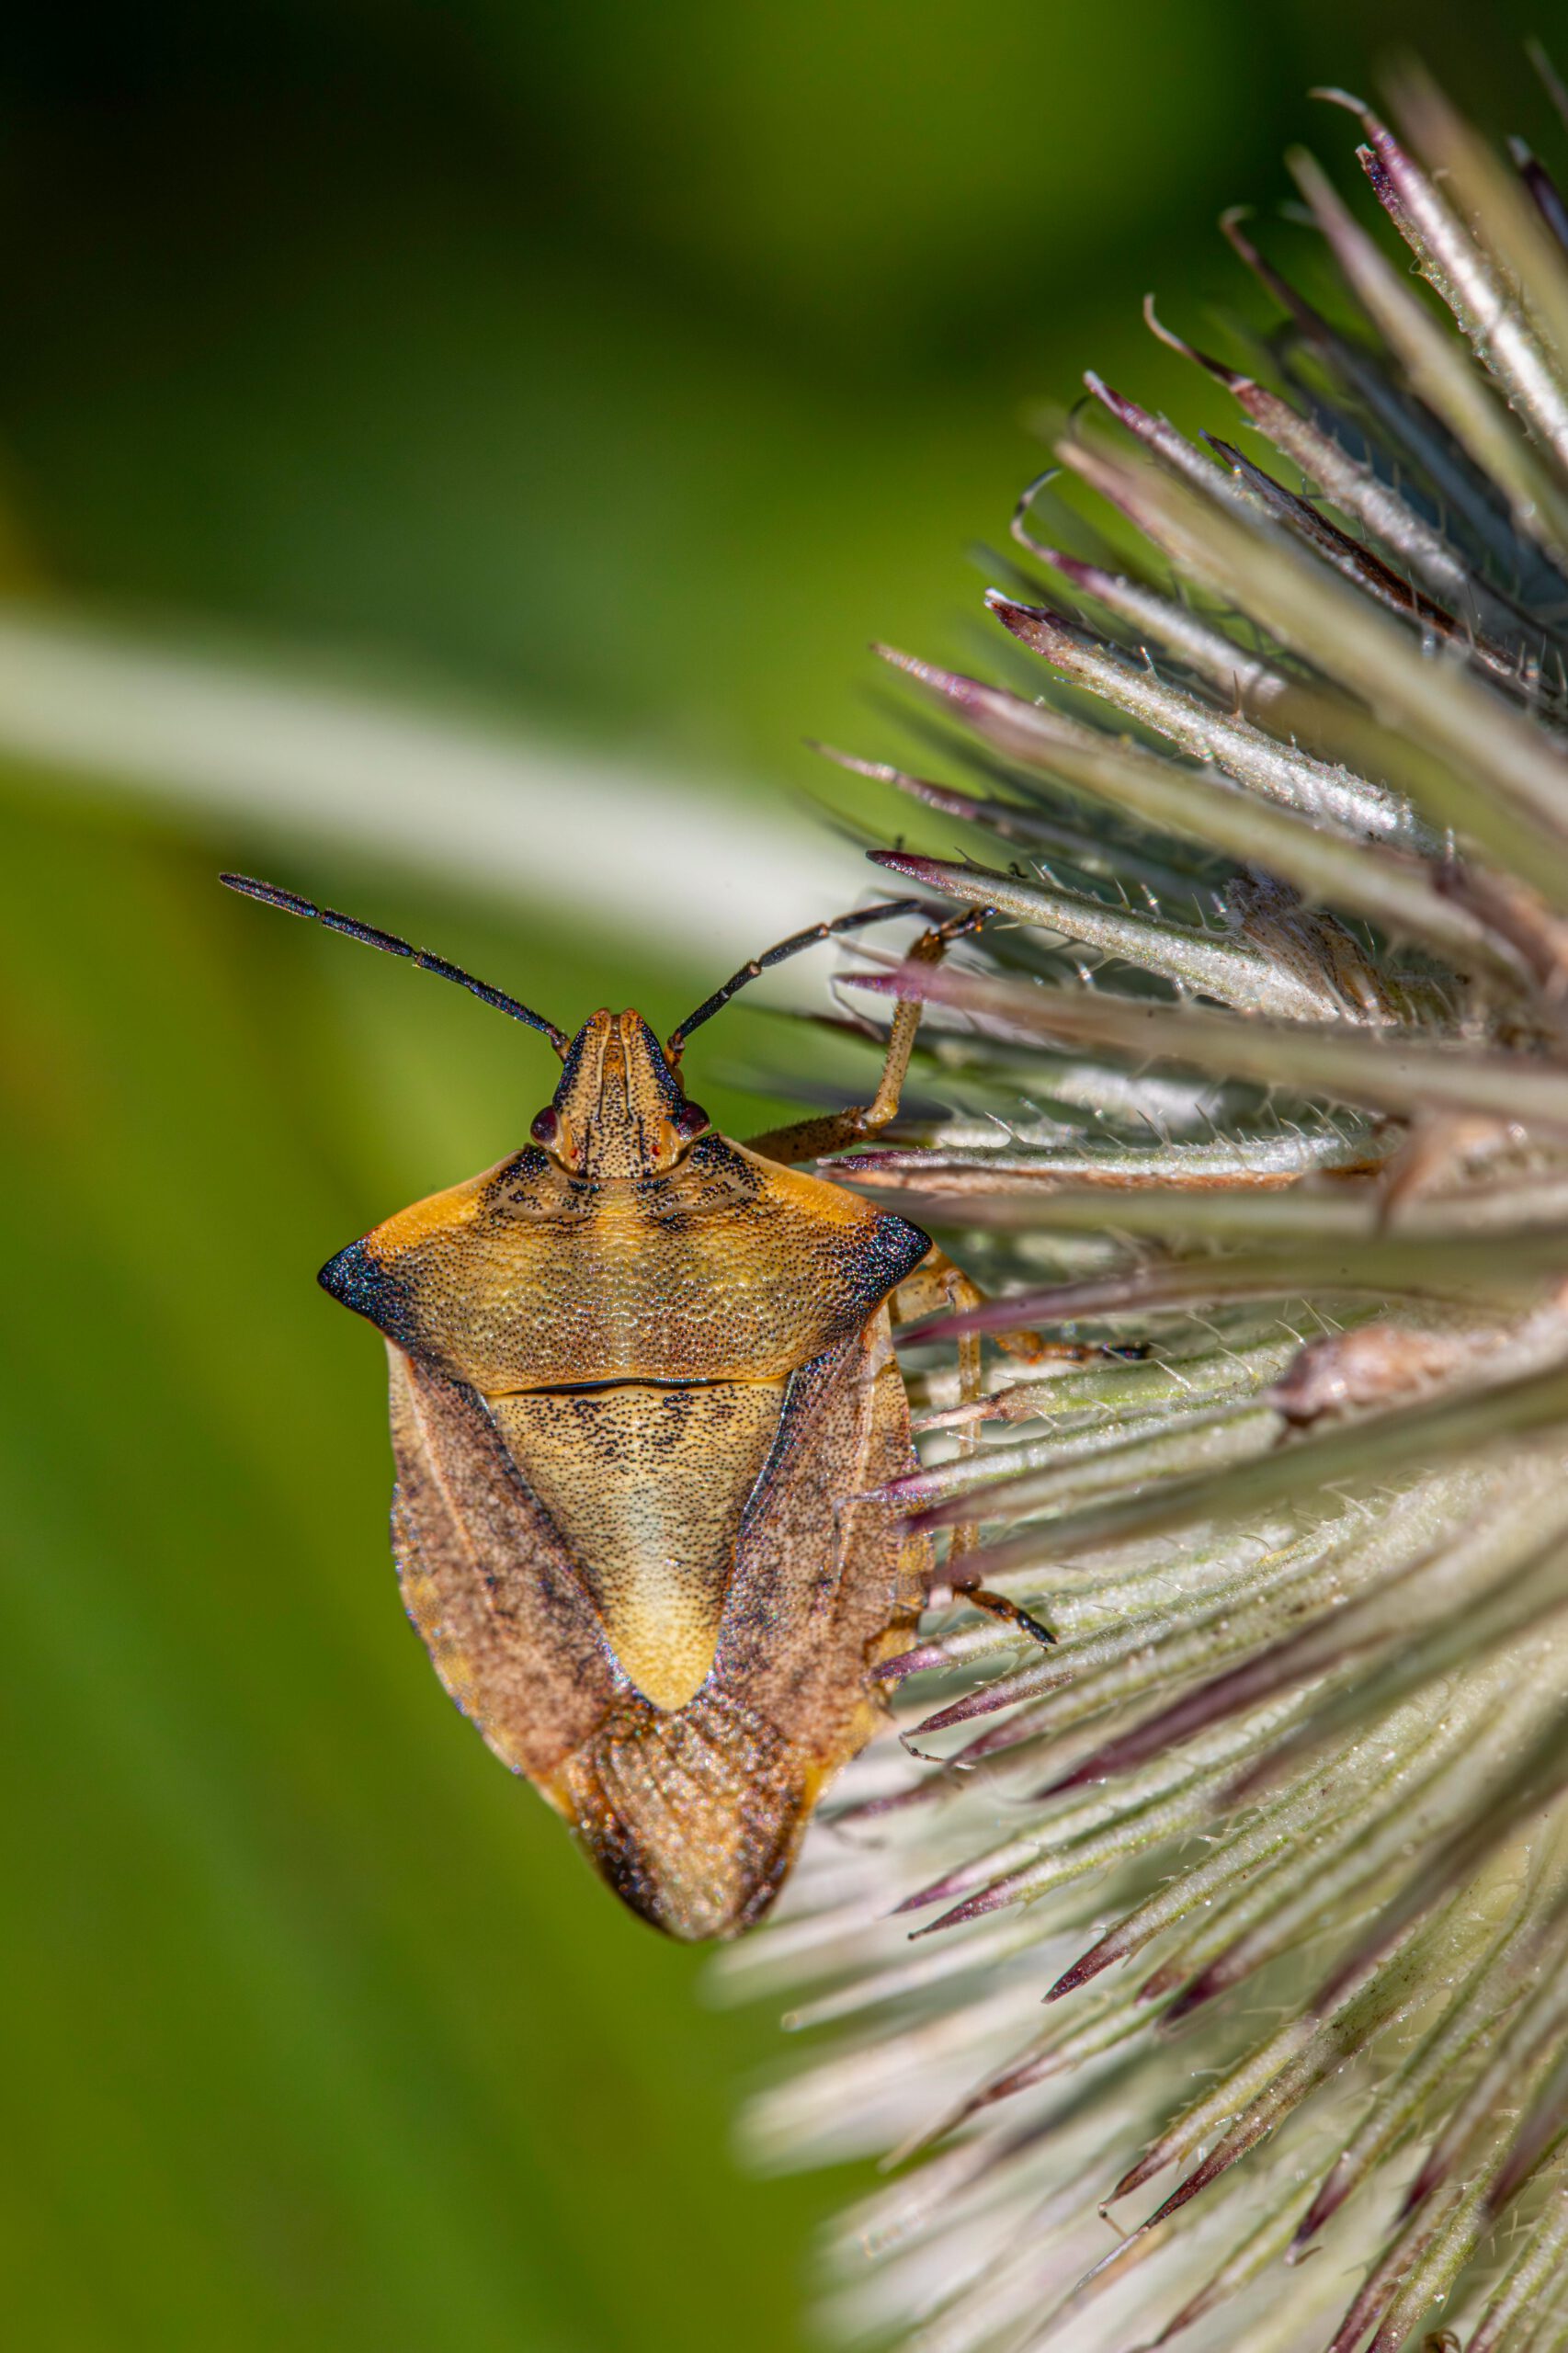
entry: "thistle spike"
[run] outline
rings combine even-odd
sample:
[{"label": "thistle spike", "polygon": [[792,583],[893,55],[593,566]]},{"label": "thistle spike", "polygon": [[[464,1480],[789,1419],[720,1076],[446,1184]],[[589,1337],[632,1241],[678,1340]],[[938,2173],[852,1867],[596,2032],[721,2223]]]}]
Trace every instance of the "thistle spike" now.
[{"label": "thistle spike", "polygon": [[[924,895],[1000,913],[961,968],[874,965],[844,984],[875,1016],[918,998],[923,1095],[947,1104],[834,1171],[942,1236],[989,1277],[986,1302],[905,1327],[900,1344],[926,1459],[878,1496],[1058,1643],[1049,1656],[950,1591],[885,1672],[899,1735],[866,1751],[771,1927],[726,1966],[801,1990],[793,2022],[832,2039],[759,2111],[769,2155],[793,2162],[892,2151],[907,2170],[846,2218],[837,2263],[853,2305],[873,2264],[878,2326],[910,2353],[1166,2346],[1207,2322],[1255,2353],[1395,2353],[1450,2326],[1468,2353],[1540,2353],[1568,2341],[1568,286],[1562,159],[1493,148],[1414,74],[1385,115],[1341,90],[1381,213],[1368,231],[1312,157],[1290,165],[1358,324],[1301,294],[1238,212],[1222,232],[1280,314],[1241,369],[1196,347],[1147,304],[1150,329],[1199,370],[1223,411],[1196,440],[1096,372],[1042,478],[1012,517],[1024,564],[985,600],[1001,629],[993,676],[881,651],[963,750],[960,780],[850,759],[892,795],[909,840],[872,855]],[[951,1353],[1024,1328],[1064,1347],[958,1380]]]}]

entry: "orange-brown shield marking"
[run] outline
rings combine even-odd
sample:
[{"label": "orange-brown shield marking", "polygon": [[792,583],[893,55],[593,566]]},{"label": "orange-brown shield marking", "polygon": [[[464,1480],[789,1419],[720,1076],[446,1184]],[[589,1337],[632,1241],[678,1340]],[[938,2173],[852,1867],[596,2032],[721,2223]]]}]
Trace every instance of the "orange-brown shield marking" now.
[{"label": "orange-brown shield marking", "polygon": [[874,1667],[906,1643],[929,1570],[927,1548],[868,1495],[914,1464],[885,1301],[929,1247],[919,1230],[832,1186],[709,1133],[639,1016],[597,1014],[573,1042],[553,1106],[534,1124],[542,1142],[385,1222],[324,1269],[325,1287],[388,1336],[397,1481],[393,1540],[408,1608],[447,1686],[497,1753],[571,1819],[598,1868],[634,1909],[682,1938],[733,1934],[759,1916],[778,1891],[819,1791],[880,1720]]},{"label": "orange-brown shield marking", "polygon": [[[888,1299],[929,1251],[923,1232],[787,1165],[872,1135],[893,1118],[921,1010],[917,1000],[897,1006],[873,1102],[772,1133],[751,1150],[717,1136],[676,1074],[685,1040],[762,970],[820,940],[924,910],[907,900],[859,910],[792,937],[743,967],[676,1029],[664,1051],[636,1012],[596,1014],[573,1039],[528,1006],[400,938],[252,878],[223,876],[233,889],[435,972],[548,1039],[564,1063],[553,1101],[532,1122],[533,1143],[488,1172],[391,1218],[322,1269],[324,1287],[387,1336],[396,1482],[392,1540],[408,1609],[447,1687],[499,1756],[570,1819],[597,1866],[631,1907],[685,1939],[735,1934],[766,1912],[783,1880],[818,1793],[874,1730],[884,1708],[876,1669],[906,1644],[932,1573],[928,1539],[912,1538],[876,1495],[915,1465],[906,1399],[892,1349]],[[923,935],[912,957],[928,962],[983,916],[971,910]]]}]

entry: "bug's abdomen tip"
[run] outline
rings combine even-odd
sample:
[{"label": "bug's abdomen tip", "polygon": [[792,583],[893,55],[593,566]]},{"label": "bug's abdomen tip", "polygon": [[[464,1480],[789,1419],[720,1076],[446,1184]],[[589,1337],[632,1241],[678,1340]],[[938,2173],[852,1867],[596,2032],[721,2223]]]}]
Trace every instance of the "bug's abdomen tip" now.
[{"label": "bug's abdomen tip", "polygon": [[811,1796],[783,1742],[733,1703],[701,1697],[675,1717],[636,1706],[629,1718],[607,1727],[570,1763],[564,1783],[578,1834],[597,1869],[631,1910],[679,1942],[732,1938],[767,1911],[785,1878],[811,1809]]}]

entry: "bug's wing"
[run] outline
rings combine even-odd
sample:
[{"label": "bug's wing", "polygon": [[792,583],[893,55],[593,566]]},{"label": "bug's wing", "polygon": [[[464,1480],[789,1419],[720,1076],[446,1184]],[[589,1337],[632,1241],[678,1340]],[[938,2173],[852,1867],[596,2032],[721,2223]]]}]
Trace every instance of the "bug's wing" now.
[{"label": "bug's wing", "polygon": [[771,1460],[743,1523],[712,1672],[696,1696],[676,1713],[658,1712],[642,1700],[619,1708],[571,1760],[562,1778],[571,1809],[596,1864],[626,1902],[669,1933],[687,1940],[736,1934],[765,1914],[783,1881],[821,1789],[884,1720],[873,1682],[875,1664],[905,1645],[928,1572],[929,1546],[862,1493],[912,1466],[907,1405],[884,1313],[795,1376]]},{"label": "bug's wing", "polygon": [[877,1492],[915,1466],[907,1397],[892,1348],[889,1312],[883,1307],[851,1341],[804,1368],[791,1384],[778,1444],[748,1514],[738,1552],[716,1664],[718,1676],[785,1729],[818,1786],[860,1748],[884,1718],[882,1702],[870,1687],[876,1665],[903,1647],[924,1600],[931,1569],[932,1540],[915,1535]]},{"label": "bug's wing", "polygon": [[564,1543],[516,1473],[495,1427],[473,1393],[390,1346],[392,1431],[399,1481],[393,1508],[393,1545],[406,1606],[448,1690],[511,1769],[526,1774],[563,1811],[571,1810],[560,1786],[562,1763],[596,1730],[625,1685],[604,1642]]}]

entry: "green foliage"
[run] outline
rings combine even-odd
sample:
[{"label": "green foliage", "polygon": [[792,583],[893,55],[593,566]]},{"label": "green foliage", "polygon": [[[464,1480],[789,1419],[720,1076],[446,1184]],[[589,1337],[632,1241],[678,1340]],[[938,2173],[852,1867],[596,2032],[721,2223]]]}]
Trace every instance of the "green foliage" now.
[{"label": "green foliage", "polygon": [[[692,1965],[605,1903],[553,1818],[505,1775],[437,1690],[400,1608],[384,1539],[388,1478],[379,1351],[313,1289],[311,1267],[381,1203],[366,1142],[398,1118],[399,1071],[367,1071],[329,991],[229,925],[202,858],[107,824],[93,836],[13,813],[7,834],[5,968],[28,993],[8,1028],[5,1071],[10,1318],[28,1336],[6,1416],[8,1916],[3,1971],[12,2171],[3,2258],[20,2340],[41,2348],[322,2347],[686,2346],[691,2290],[752,2314],[750,2342],[790,2346],[794,2234],[821,2197],[779,2200],[723,2169],[730,2073],[753,2043],[691,2003]],[[448,1071],[446,1115],[506,1142],[522,1122],[516,1069],[502,1099]],[[403,1142],[427,1180],[441,1174],[427,1139]],[[58,876],[70,870],[73,922],[59,921]]]}]

